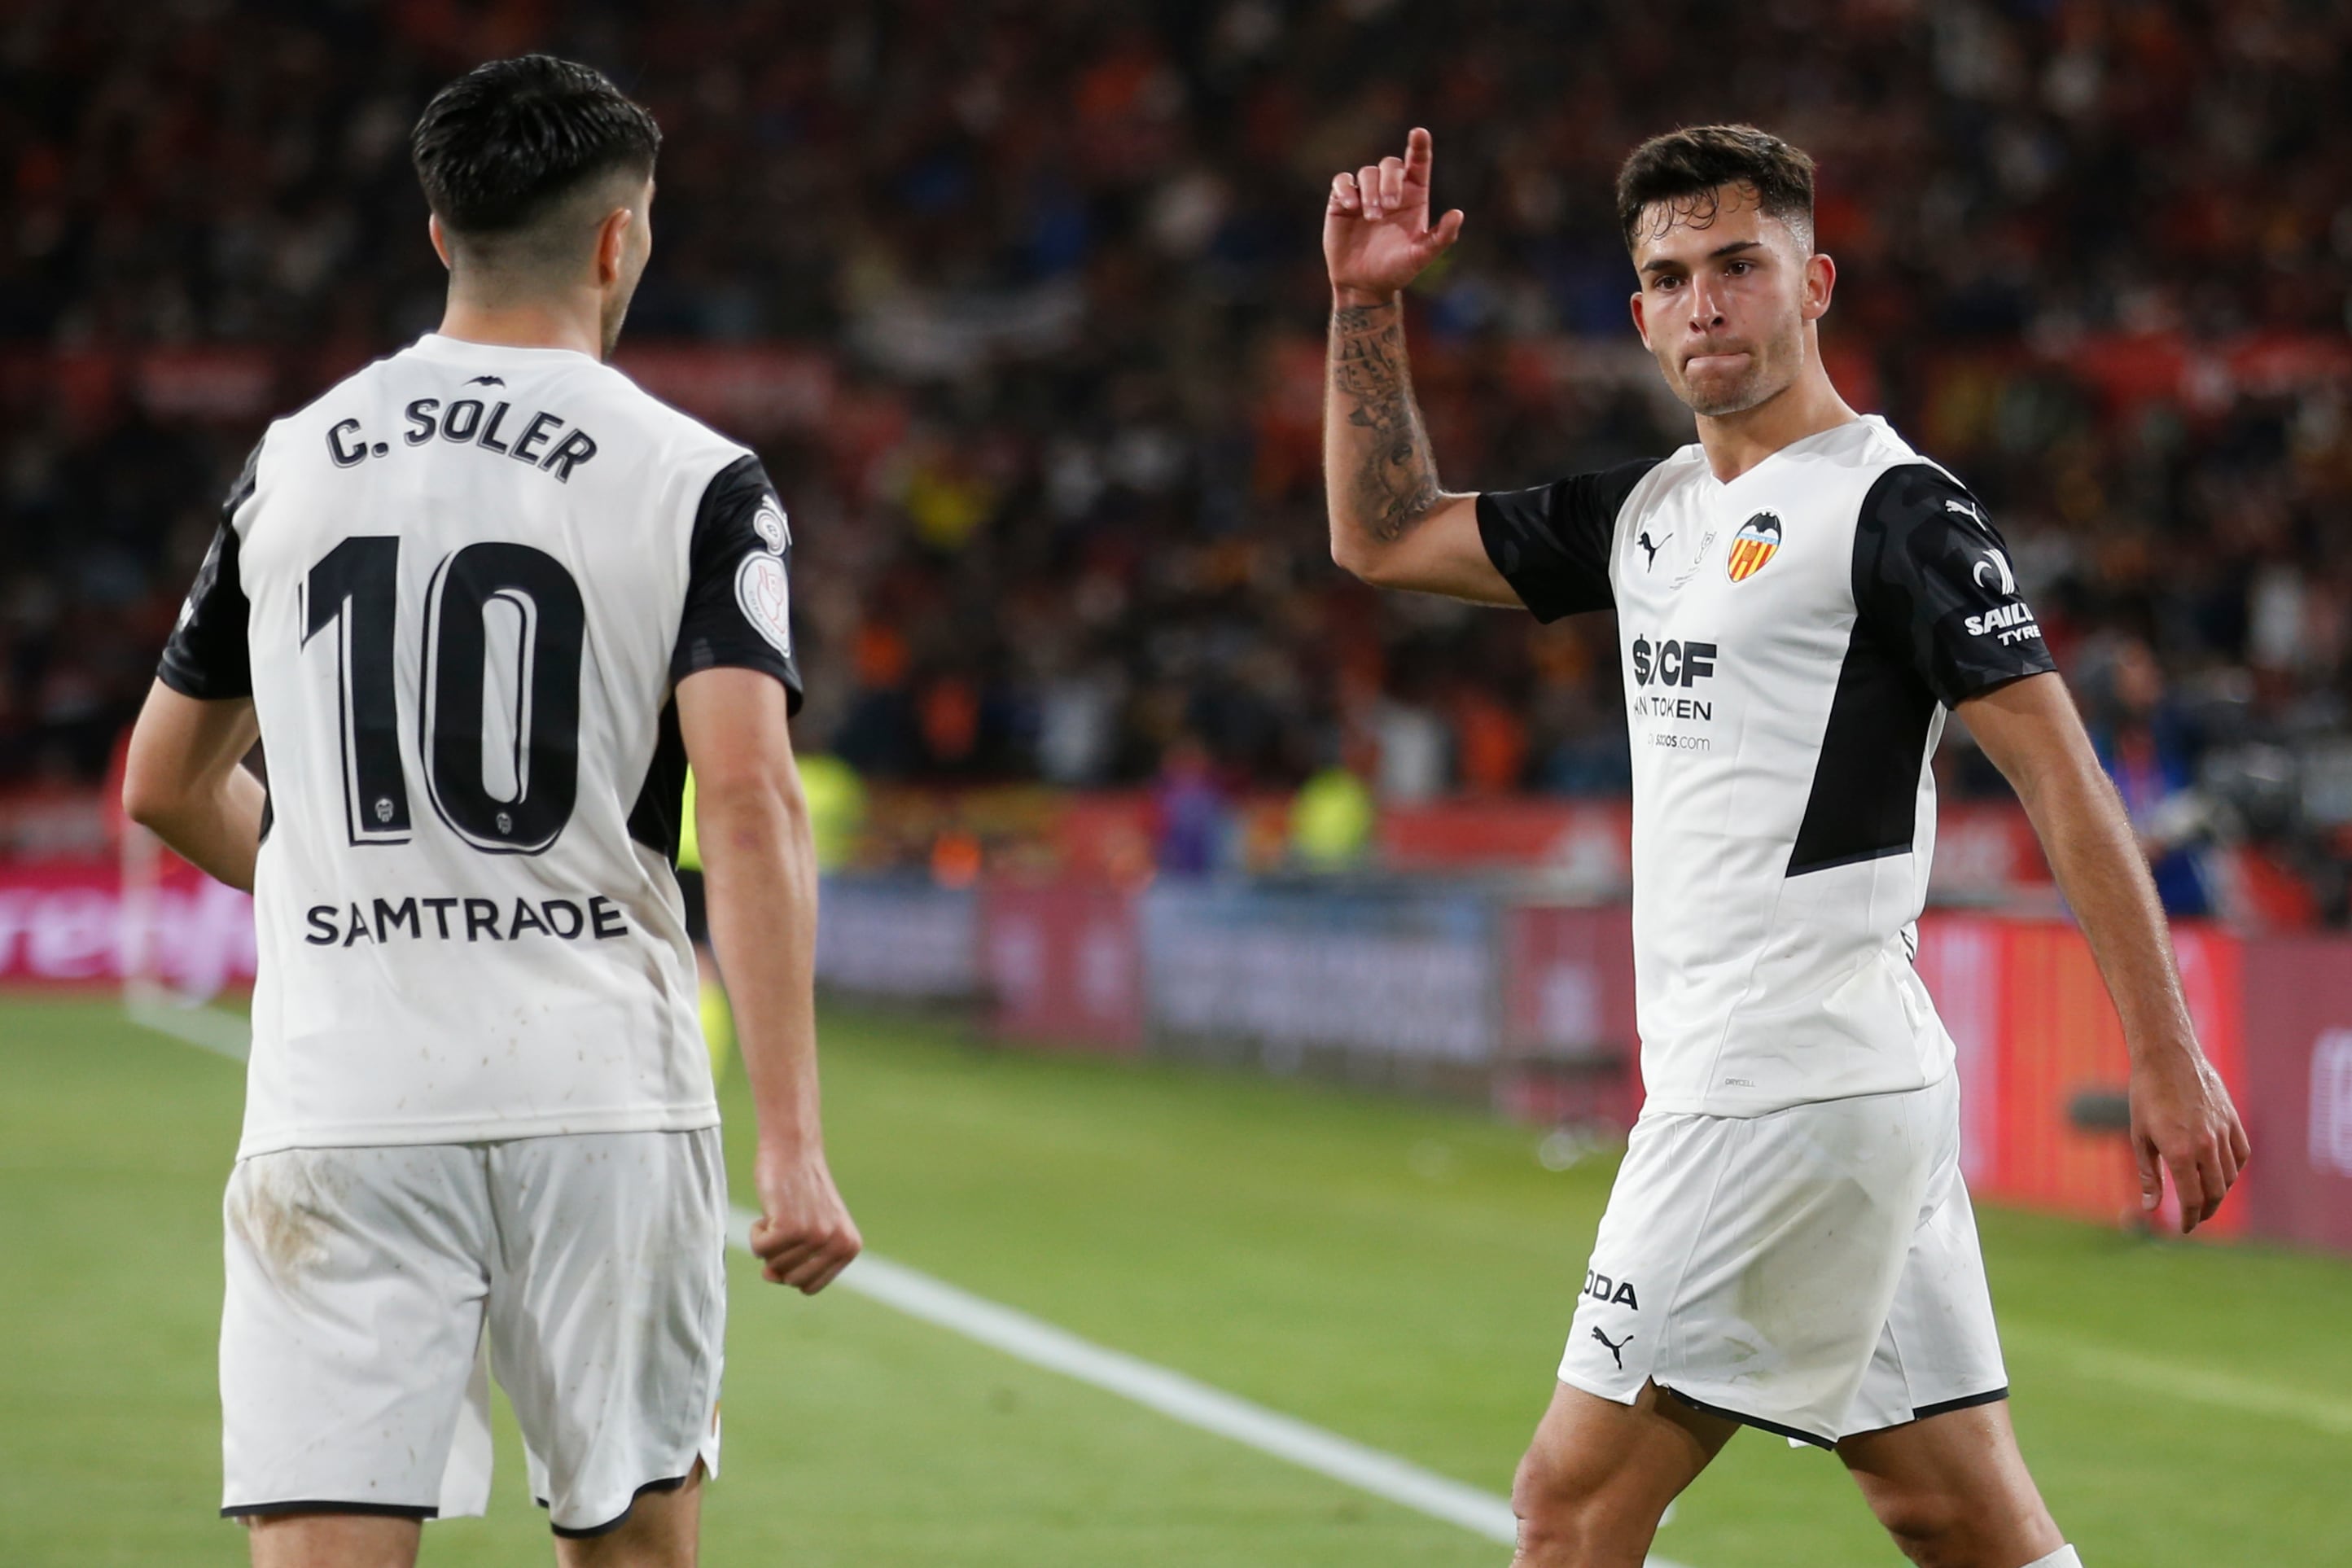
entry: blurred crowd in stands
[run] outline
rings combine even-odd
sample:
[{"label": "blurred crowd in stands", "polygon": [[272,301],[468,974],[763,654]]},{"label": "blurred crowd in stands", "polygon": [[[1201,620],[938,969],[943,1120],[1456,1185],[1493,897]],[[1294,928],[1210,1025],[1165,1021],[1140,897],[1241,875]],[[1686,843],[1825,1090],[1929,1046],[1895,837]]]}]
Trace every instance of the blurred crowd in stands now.
[{"label": "blurred crowd in stands", "polygon": [[[629,322],[633,342],[803,344],[830,365],[826,405],[759,438],[794,521],[808,749],[830,748],[871,777],[1276,788],[1343,763],[1392,798],[1513,791],[1622,793],[1627,765],[1612,629],[1378,597],[1340,576],[1325,553],[1317,437],[1325,291],[1317,233],[1328,180],[1432,127],[1440,204],[1467,209],[1466,237],[1415,298],[1416,375],[1449,486],[1496,489],[1682,444],[1691,432],[1631,337],[1610,183],[1633,142],[1675,124],[1741,118],[1778,130],[1820,159],[1819,242],[1842,266],[1824,346],[1839,381],[1986,499],[2182,910],[2209,907],[2200,846],[2256,841],[2343,919],[2352,804],[2352,8],[2319,0],[1771,0],[1753,6],[1412,0],[913,0],[901,4],[28,0],[0,11],[0,180],[12,183],[0,268],[0,789],[91,778],[136,701],[258,416],[60,391],[80,356],[154,345],[251,345],[299,362],[284,384],[299,394],[433,327],[442,295],[404,137],[433,88],[480,58],[540,48],[595,62],[653,108],[665,129],[653,264]],[[1944,761],[1960,792],[2000,787],[1962,742]]]}]

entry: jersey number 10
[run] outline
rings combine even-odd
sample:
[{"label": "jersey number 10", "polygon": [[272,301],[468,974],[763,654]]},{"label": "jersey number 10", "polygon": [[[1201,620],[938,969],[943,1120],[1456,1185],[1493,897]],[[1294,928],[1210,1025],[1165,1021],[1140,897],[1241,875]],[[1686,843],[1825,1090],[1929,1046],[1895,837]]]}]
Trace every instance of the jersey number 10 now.
[{"label": "jersey number 10", "polygon": [[[427,588],[421,661],[423,699],[418,734],[430,801],[440,819],[474,848],[488,853],[539,854],[553,845],[575,808],[584,614],[576,582],[561,562],[536,548],[510,542],[476,542],[444,559]],[[409,790],[401,755],[395,658],[399,536],[353,535],[344,539],[308,574],[299,616],[303,648],[330,626],[337,628],[341,758],[350,838],[354,845],[405,842],[412,831]],[[494,796],[486,780],[485,710],[489,647],[487,614],[497,604],[520,619],[519,664],[511,700],[511,797]]]}]

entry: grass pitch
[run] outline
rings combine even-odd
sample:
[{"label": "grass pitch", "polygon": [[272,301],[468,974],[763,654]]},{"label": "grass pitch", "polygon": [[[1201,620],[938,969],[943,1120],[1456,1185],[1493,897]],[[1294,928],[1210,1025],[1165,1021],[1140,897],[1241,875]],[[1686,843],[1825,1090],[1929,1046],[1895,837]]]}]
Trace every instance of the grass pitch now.
[{"label": "grass pitch", "polygon": [[[1499,1493],[1543,1402],[1610,1175],[1606,1163],[1548,1173],[1528,1132],[1456,1112],[1205,1070],[994,1052],[939,1024],[834,1010],[826,1018],[828,1125],[835,1171],[876,1250],[1085,1334]],[[1475,1539],[835,1291],[813,1302],[761,1284],[740,1259],[730,1346],[724,1474],[706,1499],[707,1562],[814,1564],[1498,1565],[1503,1552]],[[214,1345],[220,1283],[218,1195],[235,1144],[242,1079],[234,1065],[130,1026],[109,1002],[0,1000],[0,1564],[239,1563],[241,1533],[219,1521]],[[2153,1245],[2063,1222],[1987,1211],[1981,1217],[2026,1450],[2056,1514],[2094,1568],[2352,1561],[2352,1264],[2272,1251]],[[1657,1549],[1694,1568],[1896,1563],[1832,1458],[1748,1433],[1686,1496]],[[551,1558],[504,1412],[491,1518],[429,1527],[427,1564],[518,1563]],[[749,1116],[739,1096],[728,1107],[739,1199],[748,1193]]]}]

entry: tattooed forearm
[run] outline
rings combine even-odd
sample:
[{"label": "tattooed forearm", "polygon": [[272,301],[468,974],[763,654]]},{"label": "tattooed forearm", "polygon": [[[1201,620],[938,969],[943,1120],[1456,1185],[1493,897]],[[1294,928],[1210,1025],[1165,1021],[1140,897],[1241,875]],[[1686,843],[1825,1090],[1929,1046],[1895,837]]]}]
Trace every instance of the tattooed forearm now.
[{"label": "tattooed forearm", "polygon": [[1337,307],[1330,326],[1330,406],[1327,412],[1326,465],[1335,519],[1344,514],[1381,543],[1395,543],[1423,521],[1442,498],[1429,440],[1412,391],[1399,305]]}]

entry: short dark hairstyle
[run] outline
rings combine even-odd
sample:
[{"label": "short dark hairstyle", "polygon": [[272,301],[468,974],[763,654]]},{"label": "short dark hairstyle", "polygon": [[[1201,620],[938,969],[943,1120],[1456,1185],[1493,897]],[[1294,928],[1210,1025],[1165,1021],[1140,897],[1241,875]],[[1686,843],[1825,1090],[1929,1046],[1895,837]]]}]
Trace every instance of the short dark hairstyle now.
[{"label": "short dark hairstyle", "polygon": [[444,88],[427,105],[411,134],[411,155],[428,203],[446,228],[459,235],[496,235],[529,226],[567,195],[591,180],[622,169],[651,175],[662,137],[652,115],[593,68],[535,53],[483,64]]},{"label": "short dark hairstyle", "polygon": [[1705,223],[1713,217],[1718,187],[1729,184],[1752,188],[1765,215],[1783,219],[1796,234],[1801,245],[1810,249],[1812,235],[1815,163],[1806,153],[1751,125],[1731,124],[1684,128],[1652,138],[1635,149],[1622,166],[1615,189],[1622,234],[1630,253],[1638,249],[1643,212],[1654,204],[1665,203],[1670,212]]}]

